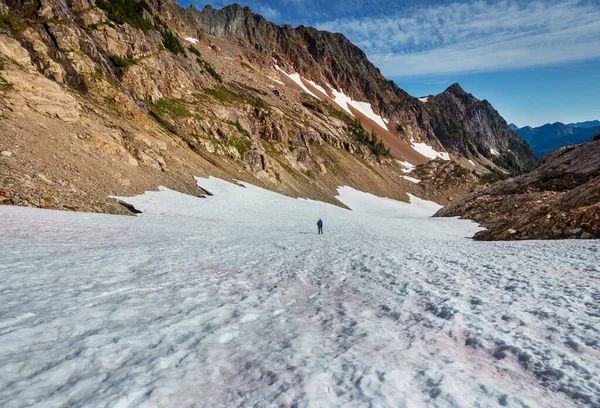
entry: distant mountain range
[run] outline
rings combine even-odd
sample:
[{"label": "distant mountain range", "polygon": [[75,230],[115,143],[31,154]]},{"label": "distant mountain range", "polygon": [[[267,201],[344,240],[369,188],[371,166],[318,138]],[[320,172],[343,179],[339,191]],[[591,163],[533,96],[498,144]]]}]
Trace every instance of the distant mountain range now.
[{"label": "distant mountain range", "polygon": [[592,120],[594,121],[589,121],[573,123],[569,123],[568,126],[575,128],[596,128],[596,129],[600,128],[600,121],[598,120]]},{"label": "distant mountain range", "polygon": [[530,144],[535,154],[540,158],[553,151],[568,144],[569,145],[579,144],[590,140],[598,131],[600,127],[600,120],[565,124],[560,122],[556,122],[552,124],[546,124],[542,126],[533,128],[529,126],[519,127],[512,123],[508,127],[517,133],[523,139]]}]

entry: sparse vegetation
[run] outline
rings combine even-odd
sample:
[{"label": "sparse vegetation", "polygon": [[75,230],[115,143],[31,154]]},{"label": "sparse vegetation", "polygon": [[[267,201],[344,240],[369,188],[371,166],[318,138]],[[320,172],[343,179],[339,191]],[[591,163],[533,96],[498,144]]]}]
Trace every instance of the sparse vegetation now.
[{"label": "sparse vegetation", "polygon": [[277,160],[277,161],[282,168],[292,176],[294,177],[298,177],[300,174],[296,171],[288,164],[284,162],[281,160]]},{"label": "sparse vegetation", "polygon": [[10,13],[0,15],[0,30],[9,32],[15,34],[24,31],[27,27],[26,23],[21,20],[18,16]]},{"label": "sparse vegetation", "polygon": [[7,81],[0,75],[0,91],[6,92],[7,91],[11,90],[13,87],[13,85]]},{"label": "sparse vegetation", "polygon": [[32,19],[32,23],[39,24],[46,24],[50,23],[55,24],[59,24],[63,23],[59,20],[54,18],[38,18],[33,20]]},{"label": "sparse vegetation", "polygon": [[490,184],[507,179],[511,176],[510,175],[499,171],[495,169],[490,166],[486,166],[486,168],[490,171],[480,176],[480,181],[487,184]]},{"label": "sparse vegetation", "polygon": [[[5,92],[12,89],[14,86],[10,83],[0,74],[0,91]],[[0,71],[4,70],[5,66],[5,64],[4,60],[0,58]]]},{"label": "sparse vegetation", "polygon": [[184,104],[182,101],[176,99],[166,98],[161,98],[151,107],[152,111],[155,115],[160,117],[167,114],[173,117],[193,117],[194,115]]},{"label": "sparse vegetation", "polygon": [[238,131],[240,133],[245,136],[249,138],[251,138],[251,136],[249,132],[238,122],[240,121],[231,122],[233,121],[227,121],[227,123],[234,126]]},{"label": "sparse vegetation", "polygon": [[459,165],[454,165],[452,172],[453,175],[460,178],[465,178],[470,172],[469,170]]},{"label": "sparse vegetation", "polygon": [[240,62],[240,63],[242,67],[252,70],[254,70],[249,64],[243,61]]},{"label": "sparse vegetation", "polygon": [[259,97],[257,97],[251,102],[252,106],[253,106],[259,109],[265,110],[267,107],[266,103]]},{"label": "sparse vegetation", "polygon": [[404,133],[404,129],[402,125],[401,124],[397,124],[396,129],[397,132],[400,133]]},{"label": "sparse vegetation", "polygon": [[96,6],[107,12],[108,18],[118,24],[124,24],[126,23],[133,27],[147,31],[153,28],[153,24],[144,18],[145,11],[152,15],[152,11],[148,3],[144,0],[96,0]]},{"label": "sparse vegetation", "polygon": [[104,75],[104,71],[102,68],[98,67],[97,67],[92,75],[92,78],[95,79],[101,79]]},{"label": "sparse vegetation", "polygon": [[292,139],[288,139],[288,148],[290,152],[294,152],[297,148],[296,144],[294,143]]},{"label": "sparse vegetation", "polygon": [[99,28],[97,24],[88,24],[87,27],[87,29],[91,31],[95,31],[99,29]]},{"label": "sparse vegetation", "polygon": [[185,54],[185,50],[179,41],[176,35],[175,35],[169,30],[165,28],[161,32],[163,39],[163,46],[172,53],[176,55],[180,54]]},{"label": "sparse vegetation", "polygon": [[[4,92],[10,90],[14,86],[4,79],[2,75],[0,75],[0,91]],[[1,57],[0,59],[0,71],[4,70],[5,66],[5,62]]]},{"label": "sparse vegetation", "polygon": [[328,103],[327,105],[328,109],[329,116],[333,116],[341,120],[351,126],[354,122],[352,118],[347,114],[340,109],[337,108]]},{"label": "sparse vegetation", "polygon": [[358,117],[349,127],[349,132],[351,136],[361,144],[369,148],[372,154],[376,156],[391,157],[390,151],[385,146],[381,140],[379,140],[374,131],[370,134],[364,129]]},{"label": "sparse vegetation", "polygon": [[251,136],[249,132],[237,121],[226,121],[226,123],[235,127],[238,132],[241,136],[229,136],[223,143],[236,149],[240,155],[242,155],[251,149],[252,145]]},{"label": "sparse vegetation", "polygon": [[[529,145],[520,141],[516,138],[510,138],[507,150],[502,152],[499,156],[492,156],[491,160],[500,167],[507,169],[511,176],[515,176],[531,170],[535,162],[534,155]],[[528,158],[526,162],[519,161],[518,157],[523,158]]]},{"label": "sparse vegetation", "polygon": [[131,65],[137,64],[137,60],[126,56],[110,55],[109,58],[110,60],[114,65],[123,69],[126,69]]},{"label": "sparse vegetation", "polygon": [[244,98],[239,95],[226,87],[221,85],[214,88],[203,88],[204,93],[213,97],[219,101],[227,103],[231,103],[237,101],[243,102]]},{"label": "sparse vegetation", "polygon": [[251,149],[252,145],[252,144],[251,140],[246,137],[237,137],[233,136],[229,138],[228,137],[227,143],[231,146],[232,146],[238,151],[241,156]]},{"label": "sparse vegetation", "polygon": [[188,48],[188,49],[191,53],[195,55],[199,58],[201,57],[201,56],[200,52],[193,46],[191,44]]},{"label": "sparse vegetation", "polygon": [[222,78],[216,71],[208,62],[201,59],[201,58],[197,57],[197,62],[204,67],[205,70],[216,80],[220,83],[223,83]]}]

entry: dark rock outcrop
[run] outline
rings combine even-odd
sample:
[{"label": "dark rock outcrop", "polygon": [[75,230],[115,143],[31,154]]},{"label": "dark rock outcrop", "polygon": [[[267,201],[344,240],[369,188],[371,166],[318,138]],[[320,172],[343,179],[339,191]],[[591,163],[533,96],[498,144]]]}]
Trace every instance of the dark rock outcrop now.
[{"label": "dark rock outcrop", "polygon": [[475,239],[488,240],[553,239],[566,238],[600,238],[600,136],[591,141],[575,146],[562,148],[544,157],[530,173],[498,183],[469,195],[459,202],[441,209],[435,216],[459,216],[477,221],[489,229],[475,234]]}]

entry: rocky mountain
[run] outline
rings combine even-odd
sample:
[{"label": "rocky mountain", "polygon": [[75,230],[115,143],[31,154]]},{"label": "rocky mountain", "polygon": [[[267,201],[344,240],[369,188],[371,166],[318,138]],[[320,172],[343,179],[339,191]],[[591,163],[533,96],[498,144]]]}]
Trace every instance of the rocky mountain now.
[{"label": "rocky mountain", "polygon": [[475,220],[489,228],[476,234],[475,239],[488,240],[554,239],[563,238],[600,238],[600,131],[591,141],[578,145],[560,148],[544,157],[530,173],[497,183],[487,188],[468,195],[460,201],[444,208],[438,212],[435,216],[458,216]]},{"label": "rocky mountain", "polygon": [[539,158],[557,149],[566,145],[572,145],[582,143],[591,139],[594,135],[600,126],[593,126],[595,121],[591,121],[579,124],[564,124],[560,122],[549,124],[534,128],[528,126],[515,130],[521,137],[530,144],[533,150]]},{"label": "rocky mountain", "polygon": [[518,126],[513,123],[512,123],[508,125],[508,128],[513,131],[517,131],[519,128]]},{"label": "rocky mountain", "polygon": [[465,157],[472,157],[479,160],[483,158],[503,168],[508,169],[517,174],[524,169],[530,169],[535,161],[535,157],[529,145],[524,141],[517,134],[510,130],[506,122],[487,100],[480,101],[462,89],[459,84],[455,83],[442,93],[436,96],[428,98],[426,104],[429,112],[430,124],[435,135],[444,147]]},{"label": "rocky mountain", "polygon": [[161,185],[198,195],[192,176],[212,175],[240,179],[284,193],[335,202],[336,186],[343,185],[406,201],[408,192],[425,194],[444,204],[457,194],[431,182],[419,186],[405,179],[406,164],[419,165],[436,158],[451,159],[480,176],[491,170],[518,173],[530,168],[535,158],[524,142],[508,129],[506,123],[487,101],[479,101],[456,85],[426,100],[414,98],[383,77],[362,52],[343,36],[306,27],[277,26],[237,4],[218,10],[209,7],[184,9],[171,0],[0,0],[0,203],[78,210],[122,212],[107,195],[132,195]]}]

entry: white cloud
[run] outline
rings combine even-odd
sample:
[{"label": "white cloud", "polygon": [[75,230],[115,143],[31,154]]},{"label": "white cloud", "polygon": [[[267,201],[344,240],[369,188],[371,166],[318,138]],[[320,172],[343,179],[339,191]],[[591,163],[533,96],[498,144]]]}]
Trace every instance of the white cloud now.
[{"label": "white cloud", "polygon": [[258,14],[260,14],[266,19],[270,21],[272,21],[278,19],[280,15],[279,11],[267,6],[262,6],[257,9]]},{"label": "white cloud", "polygon": [[503,1],[492,3],[481,1],[466,3],[454,3],[413,10],[409,18],[404,10],[402,16],[370,17],[359,19],[341,19],[318,24],[319,28],[343,33],[365,51],[387,76],[410,76],[432,74],[478,72],[535,66],[581,60],[600,57],[600,7],[597,3],[573,0],[557,1],[539,1],[527,2]]}]

